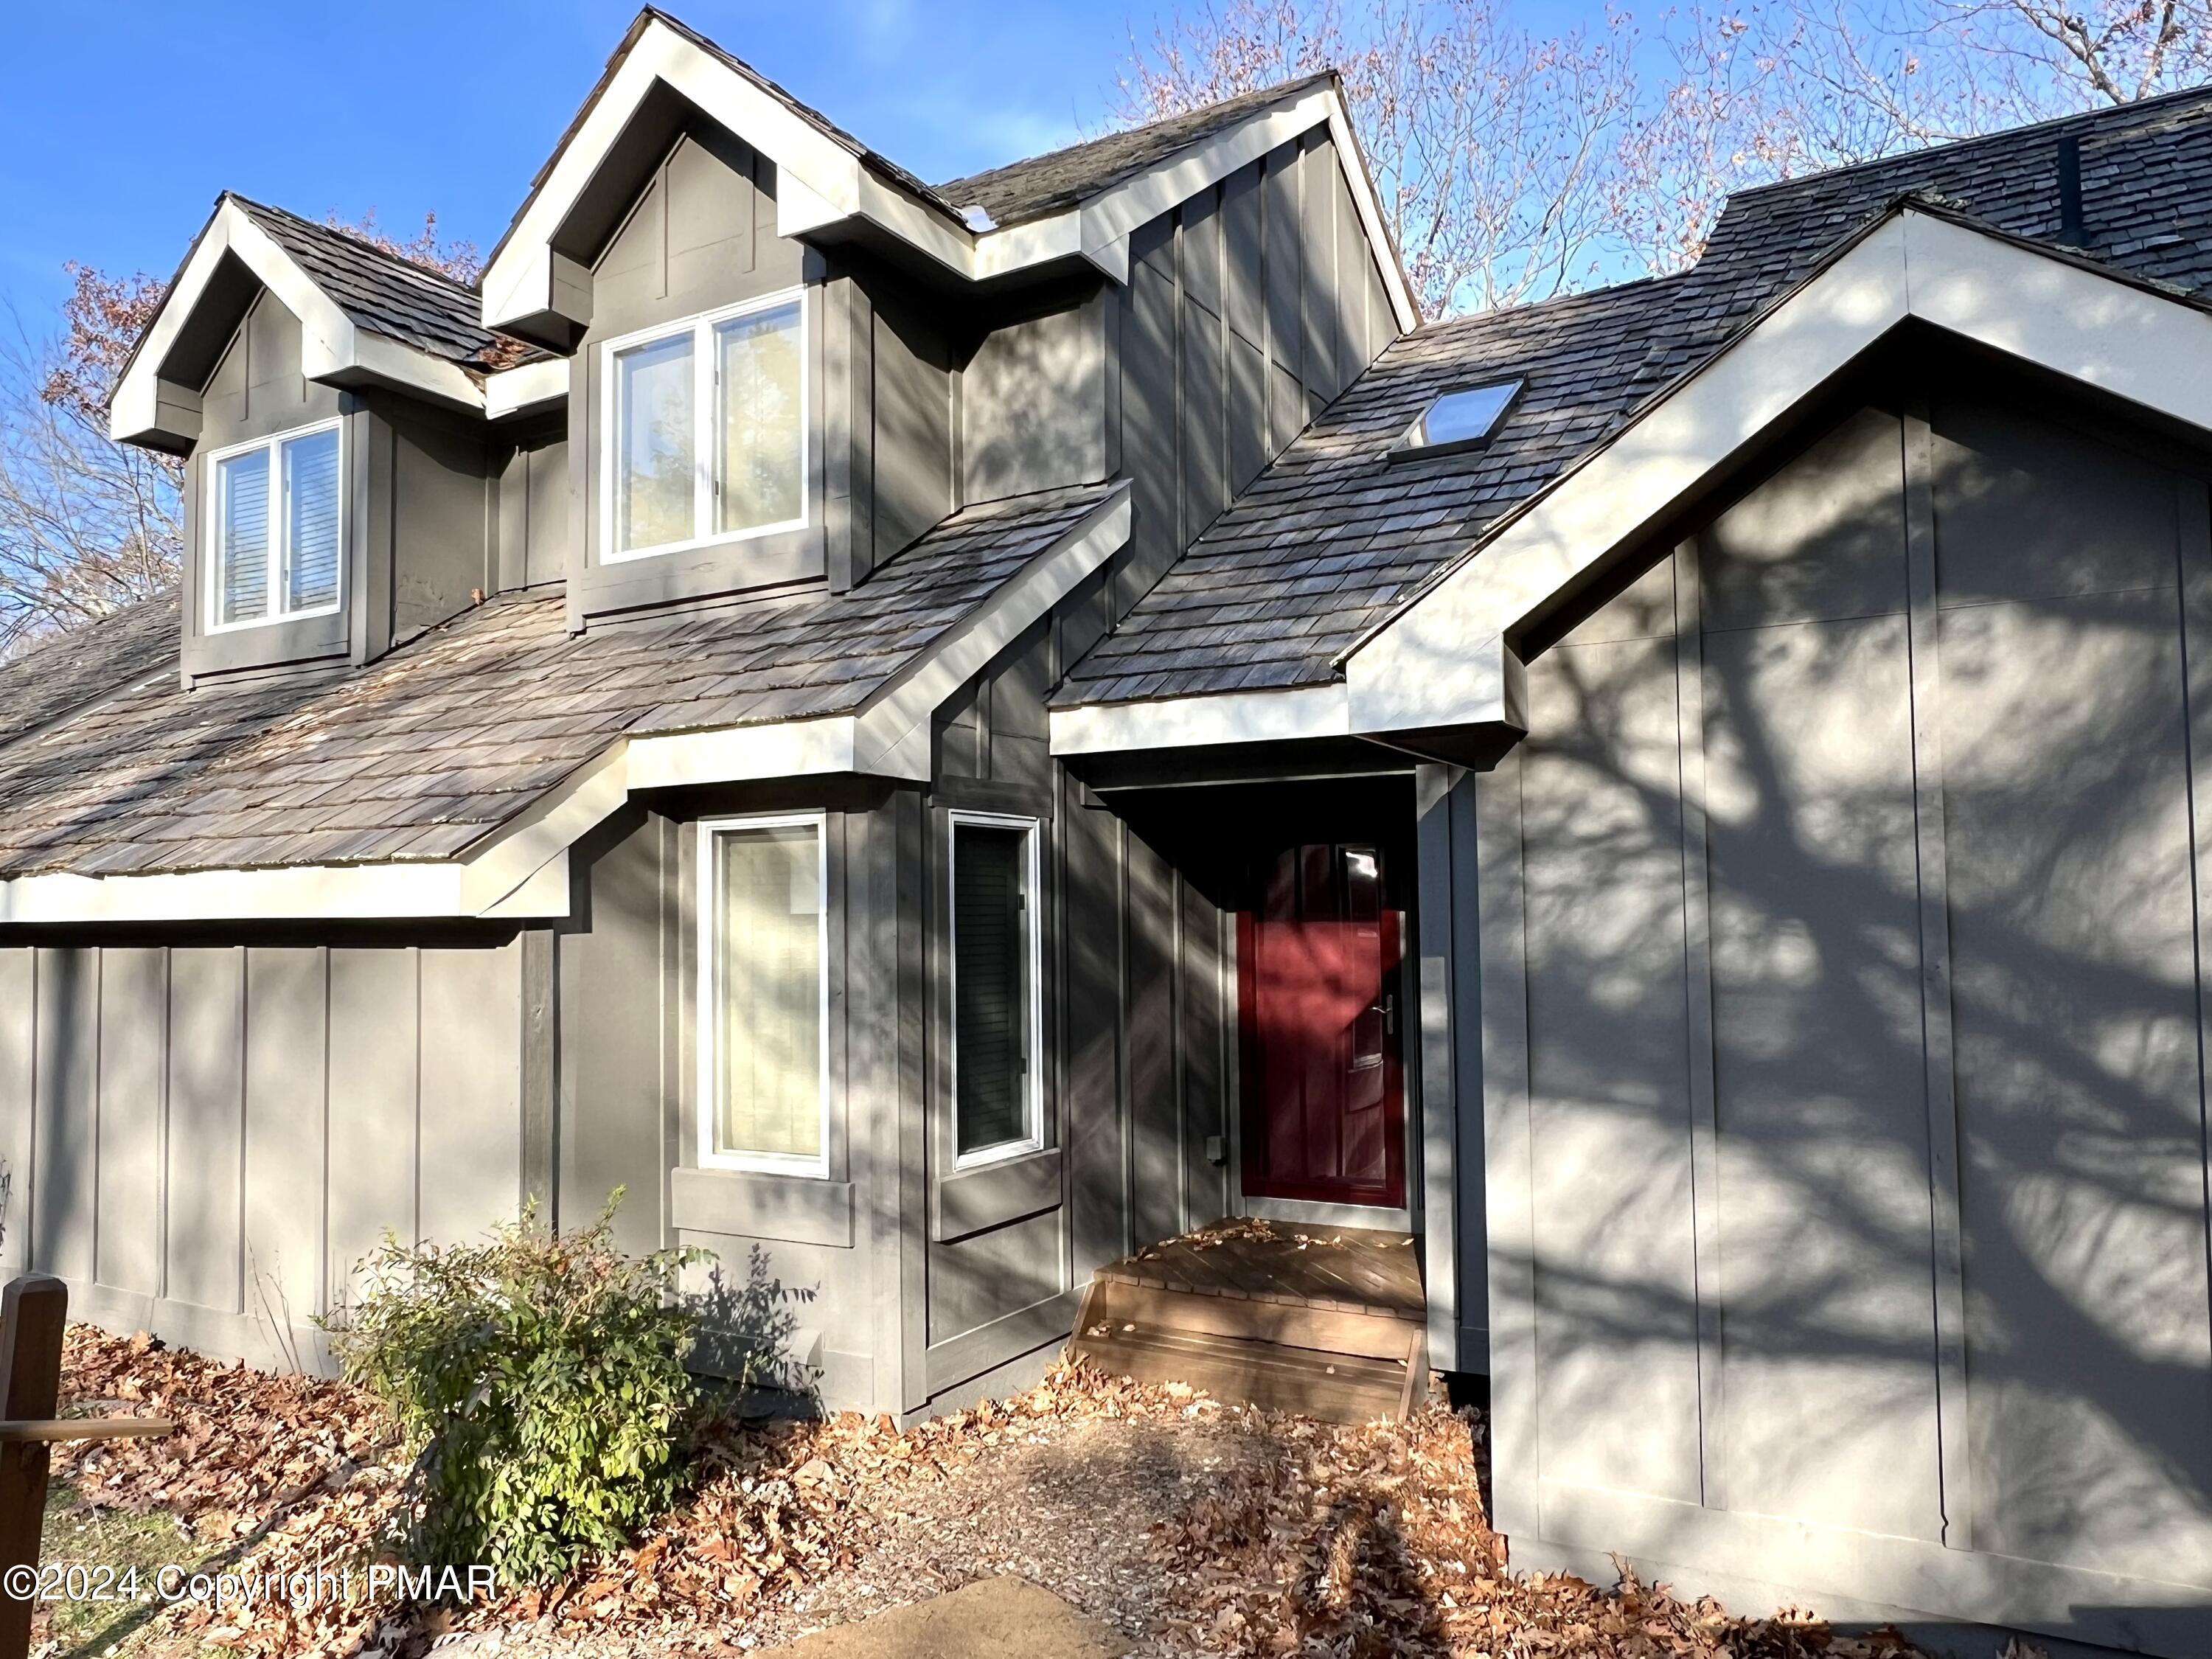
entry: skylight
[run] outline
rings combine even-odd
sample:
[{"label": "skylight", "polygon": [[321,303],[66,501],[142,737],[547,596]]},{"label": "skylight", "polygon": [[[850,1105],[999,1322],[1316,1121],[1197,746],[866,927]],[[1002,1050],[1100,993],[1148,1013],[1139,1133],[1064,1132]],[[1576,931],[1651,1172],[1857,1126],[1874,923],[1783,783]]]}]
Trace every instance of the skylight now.
[{"label": "skylight", "polygon": [[1455,388],[1440,394],[1423,410],[1392,451],[1393,459],[1409,459],[1477,449],[1488,443],[1522,391],[1525,382],[1517,379],[1477,386]]}]

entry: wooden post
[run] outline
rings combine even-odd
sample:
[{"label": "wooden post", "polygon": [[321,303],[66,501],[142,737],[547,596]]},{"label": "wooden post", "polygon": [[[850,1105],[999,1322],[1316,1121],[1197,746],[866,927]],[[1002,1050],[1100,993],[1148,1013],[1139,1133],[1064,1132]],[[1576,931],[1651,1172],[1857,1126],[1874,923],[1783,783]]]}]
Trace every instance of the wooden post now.
[{"label": "wooden post", "polygon": [[166,1435],[173,1425],[160,1419],[56,1419],[67,1311],[67,1288],[59,1278],[35,1273],[18,1276],[0,1291],[0,1659],[27,1659],[35,1596],[11,1594],[7,1583],[19,1565],[34,1575],[38,1567],[53,1442]]},{"label": "wooden post", "polygon": [[[67,1307],[67,1288],[58,1278],[30,1273],[12,1279],[0,1293],[0,1414],[13,1421],[53,1419],[57,1410]],[[17,1565],[37,1568],[50,1467],[50,1443],[27,1439],[0,1441],[0,1577]],[[22,1659],[28,1654],[34,1599],[0,1591],[0,1659]]]}]

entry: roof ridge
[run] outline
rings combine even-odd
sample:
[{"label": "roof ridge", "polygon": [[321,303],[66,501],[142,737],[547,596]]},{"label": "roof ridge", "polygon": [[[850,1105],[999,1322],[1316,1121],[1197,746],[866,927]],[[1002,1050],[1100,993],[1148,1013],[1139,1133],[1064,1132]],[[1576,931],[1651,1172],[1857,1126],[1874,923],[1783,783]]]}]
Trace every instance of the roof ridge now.
[{"label": "roof ridge", "polygon": [[1593,288],[1554,294],[1540,300],[1493,306],[1479,311],[1427,319],[1392,343],[1392,348],[1405,343],[1434,338],[1440,334],[1468,331],[1482,325],[1529,319],[1534,313],[1571,309],[1577,306],[1613,299],[1630,290],[1656,287],[1684,281],[1694,273],[1694,266],[1677,271],[1632,277]]},{"label": "roof ridge", "polygon": [[2062,128],[2077,125],[2094,127],[2197,100],[2212,100],[2212,82],[2118,104],[2107,105],[1984,133],[1974,134],[1745,187],[1729,193],[1728,203],[1802,187],[1819,182],[1940,156],[1978,147],[1999,145],[2057,133]]},{"label": "roof ridge", "polygon": [[949,201],[952,190],[1040,162],[1067,157],[1095,146],[1124,139],[1176,123],[1214,114],[1234,105],[1270,103],[1326,81],[1341,80],[1340,72],[1334,64],[1161,116],[999,163],[933,185],[932,189]]},{"label": "roof ridge", "polygon": [[447,272],[378,244],[351,227],[313,220],[280,205],[260,201],[234,190],[224,190],[219,198],[233,200],[250,210],[270,214],[310,231],[341,239],[353,246],[377,257],[407,271],[451,288],[458,293],[481,301],[480,283],[465,283]]}]

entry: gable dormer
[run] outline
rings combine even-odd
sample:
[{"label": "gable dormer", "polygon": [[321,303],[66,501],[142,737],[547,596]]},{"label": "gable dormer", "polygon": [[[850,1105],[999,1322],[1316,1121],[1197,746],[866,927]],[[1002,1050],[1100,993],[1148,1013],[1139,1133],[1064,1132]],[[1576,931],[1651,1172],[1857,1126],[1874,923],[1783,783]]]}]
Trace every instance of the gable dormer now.
[{"label": "gable dormer", "polygon": [[[1218,482],[1249,477],[1414,313],[1330,74],[939,187],[925,185],[702,38],[650,9],[638,17],[487,265],[482,320],[568,355],[570,625],[805,582],[850,587],[952,510],[1006,495],[1103,480],[1144,461],[1174,499],[1181,438],[1136,457],[1123,440],[1125,404],[1141,411],[1146,442],[1195,421],[1200,441],[1223,453],[1188,492],[1203,514]],[[1181,507],[1152,516],[1169,557],[1186,542]]]},{"label": "gable dormer", "polygon": [[118,383],[110,413],[112,435],[185,458],[185,562],[180,664],[185,679],[370,661],[497,586],[487,491],[507,439],[486,423],[484,378],[526,349],[481,327],[474,290],[344,234],[228,194],[198,237]]}]

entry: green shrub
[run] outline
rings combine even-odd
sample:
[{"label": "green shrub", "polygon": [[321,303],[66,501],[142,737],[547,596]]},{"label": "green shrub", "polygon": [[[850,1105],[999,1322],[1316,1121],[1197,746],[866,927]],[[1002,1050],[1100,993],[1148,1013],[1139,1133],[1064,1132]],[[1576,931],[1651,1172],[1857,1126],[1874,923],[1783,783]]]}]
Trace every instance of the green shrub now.
[{"label": "green shrub", "polygon": [[367,1262],[365,1285],[355,1306],[331,1322],[333,1349],[348,1378],[376,1394],[420,1449],[410,1559],[435,1565],[489,1563],[503,1584],[542,1583],[567,1572],[590,1554],[620,1547],[636,1527],[672,1502],[681,1476],[677,1449],[695,1393],[684,1361],[696,1335],[696,1316],[675,1299],[678,1271],[698,1253],[666,1249],[638,1258],[618,1250],[611,1233],[619,1189],[592,1227],[557,1236],[529,1211],[478,1245],[406,1246],[389,1234]]}]

